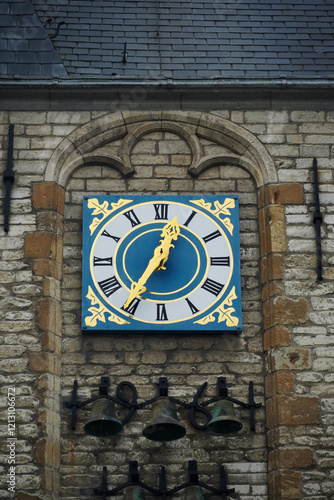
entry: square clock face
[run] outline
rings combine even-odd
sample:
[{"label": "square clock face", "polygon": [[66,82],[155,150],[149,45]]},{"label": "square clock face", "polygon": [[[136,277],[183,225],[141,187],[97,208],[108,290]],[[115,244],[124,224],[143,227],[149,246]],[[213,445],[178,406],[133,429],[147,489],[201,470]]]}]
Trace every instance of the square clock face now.
[{"label": "square clock face", "polygon": [[82,332],[134,331],[215,332],[242,332],[240,272],[239,201],[236,195],[194,196],[141,196],[85,196],[83,208],[83,276],[82,299]]}]

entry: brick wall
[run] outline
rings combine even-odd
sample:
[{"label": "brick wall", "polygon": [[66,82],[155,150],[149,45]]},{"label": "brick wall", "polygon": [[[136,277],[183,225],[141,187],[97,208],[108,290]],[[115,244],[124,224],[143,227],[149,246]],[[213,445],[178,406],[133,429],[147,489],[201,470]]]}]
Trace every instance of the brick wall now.
[{"label": "brick wall", "polygon": [[[18,112],[0,114],[0,160],[5,164],[8,123],[15,123],[14,151],[16,178],[12,194],[10,232],[0,239],[0,310],[2,437],[6,437],[6,400],[8,387],[16,386],[16,450],[17,498],[79,498],[79,487],[98,485],[103,465],[108,466],[112,487],[126,480],[128,460],[138,460],[144,482],[154,483],[158,467],[165,464],[171,486],[187,480],[186,461],[197,459],[202,481],[218,486],[218,465],[225,464],[230,487],[235,487],[240,499],[330,499],[333,494],[331,424],[333,420],[332,376],[333,352],[332,328],[333,284],[333,167],[331,137],[334,127],[333,112],[271,111],[227,111],[208,115],[201,124],[197,113],[166,114],[166,120],[175,124],[163,127],[159,113],[124,113],[124,120],[106,113]],[[241,254],[244,332],[238,337],[229,335],[196,337],[140,335],[82,336],[80,329],[81,271],[81,204],[83,194],[136,193],[238,193],[240,197]],[[266,416],[263,409],[256,411],[256,434],[249,433],[248,416],[238,413],[245,423],[242,433],[232,437],[209,437],[187,425],[187,437],[173,443],[153,444],[141,436],[142,424],[150,418],[149,410],[138,412],[119,436],[105,440],[84,435],[82,426],[90,411],[80,409],[76,432],[69,430],[69,412],[62,404],[70,395],[73,380],[78,378],[80,398],[96,394],[101,375],[111,377],[111,392],[122,379],[135,383],[142,400],[155,396],[157,378],[163,375],[169,378],[170,394],[188,401],[204,381],[208,381],[207,396],[215,395],[217,376],[226,375],[231,396],[246,400],[248,380],[254,380],[256,399],[266,403]],[[316,274],[312,157],[318,157],[321,207],[323,214],[324,281],[317,283]],[[8,498],[5,473],[1,478],[0,498]],[[276,165],[271,177],[265,178],[265,168],[270,173],[270,160]],[[2,440],[1,451],[6,459],[6,442]],[[89,132],[100,128],[100,136]],[[184,421],[188,415],[181,410]]]}]

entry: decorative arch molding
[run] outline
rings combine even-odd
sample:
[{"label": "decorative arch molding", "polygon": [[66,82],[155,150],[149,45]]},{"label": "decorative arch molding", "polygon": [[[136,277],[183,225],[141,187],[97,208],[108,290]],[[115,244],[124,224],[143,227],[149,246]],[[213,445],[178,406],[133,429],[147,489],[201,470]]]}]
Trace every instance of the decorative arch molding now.
[{"label": "decorative arch molding", "polygon": [[[212,113],[163,111],[165,112],[118,112],[100,117],[77,129],[61,142],[52,155],[48,163],[45,174],[45,181],[52,182],[64,187],[74,171],[82,166],[98,164],[114,168],[126,177],[132,175],[135,171],[131,161],[131,152],[141,137],[151,132],[166,131],[175,133],[186,142],[192,154],[192,162],[188,169],[189,176],[197,176],[210,167],[220,164],[232,163],[246,169],[255,179],[258,187],[277,182],[277,175],[274,163],[266,148],[253,134],[242,127],[226,119]],[[205,156],[200,137],[215,142],[231,150],[231,154],[212,157]],[[119,156],[108,154],[99,150],[111,142],[119,139],[123,140],[120,151]]]},{"label": "decorative arch molding", "polygon": [[125,168],[129,169],[133,168],[131,162],[131,154],[132,150],[139,140],[145,135],[150,133],[159,131],[164,132],[171,132],[176,134],[187,143],[192,155],[192,162],[188,170],[191,175],[193,170],[195,171],[198,164],[204,155],[204,149],[198,137],[194,132],[193,127],[186,123],[179,123],[166,120],[167,121],[146,122],[134,128],[128,133],[123,142],[121,153],[120,155],[124,163]]}]

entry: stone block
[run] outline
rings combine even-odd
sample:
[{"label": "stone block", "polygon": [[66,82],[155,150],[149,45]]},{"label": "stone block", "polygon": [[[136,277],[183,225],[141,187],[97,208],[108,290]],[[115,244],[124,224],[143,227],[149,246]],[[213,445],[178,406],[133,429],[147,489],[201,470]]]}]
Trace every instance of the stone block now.
[{"label": "stone block", "polygon": [[166,353],[162,352],[154,351],[149,352],[148,350],[148,352],[144,352],[142,355],[142,363],[144,364],[148,364],[157,365],[155,364],[161,365],[166,363],[167,357]]},{"label": "stone block", "polygon": [[325,120],[325,112],[323,111],[310,111],[306,110],[306,111],[301,110],[299,111],[292,111],[291,114],[291,120],[294,122],[300,122],[305,123],[312,122],[316,122],[316,123],[312,125],[316,128],[320,127],[319,126],[319,122],[324,122]]},{"label": "stone block", "polygon": [[30,125],[33,124],[44,124],[46,121],[46,114],[45,112],[31,113],[14,111],[9,113],[10,121],[11,123],[26,124]]},{"label": "stone block", "polygon": [[271,144],[267,144],[267,150],[268,148],[270,154],[277,157],[281,156],[286,157],[299,157],[300,153],[299,152],[299,146],[293,145],[283,145]]},{"label": "stone block", "polygon": [[267,397],[272,397],[279,394],[292,394],[294,389],[294,377],[292,373],[287,371],[280,371],[278,372],[272,373],[268,375],[265,380],[265,392]]},{"label": "stone block", "polygon": [[61,260],[62,252],[60,254],[59,246],[61,243],[61,239],[52,233],[27,233],[25,240],[25,257],[32,258],[47,258],[55,260],[57,259]]},{"label": "stone block", "polygon": [[59,235],[63,233],[63,216],[59,214],[55,211],[49,210],[42,210],[37,213],[37,222],[38,230],[42,232],[42,231],[47,232],[51,232]]},{"label": "stone block", "polygon": [[259,220],[260,242],[261,256],[273,252],[281,253],[286,251],[286,241],[285,220],[284,207],[281,205],[268,205],[259,211]]},{"label": "stone block", "polygon": [[288,425],[295,426],[311,424],[318,424],[320,420],[319,400],[318,397],[306,396],[295,396],[277,395],[267,401],[267,424],[269,428],[279,425]]},{"label": "stone block", "polygon": [[61,335],[61,306],[59,302],[51,298],[47,298],[39,300],[37,311],[37,316],[38,324],[39,328],[44,331],[49,331]]},{"label": "stone block", "polygon": [[[50,136],[52,133],[52,129],[50,125],[28,125],[26,128],[26,134],[30,136]],[[63,135],[63,131],[61,135]]]},{"label": "stone block", "polygon": [[265,301],[269,298],[272,297],[276,296],[283,295],[283,288],[277,282],[273,281],[269,281],[263,285],[262,292],[262,300]]},{"label": "stone block", "polygon": [[287,111],[268,111],[262,110],[264,111],[246,111],[244,114],[245,120],[244,118],[245,123],[264,123],[266,122],[278,124],[279,123],[289,123],[289,117]]},{"label": "stone block", "polygon": [[330,146],[328,145],[301,145],[300,148],[300,155],[306,157],[314,158],[323,157],[327,158],[329,156],[330,150]]},{"label": "stone block", "polygon": [[269,470],[285,468],[307,468],[312,466],[314,459],[312,450],[309,448],[280,448],[270,453],[268,458],[269,466]]},{"label": "stone block", "polygon": [[301,480],[300,473],[296,471],[284,470],[280,470],[269,474],[269,496],[270,500],[301,500],[302,497],[301,492]]},{"label": "stone block", "polygon": [[172,165],[183,166],[190,166],[192,161],[191,155],[185,155],[180,154],[176,155],[172,155],[171,158],[171,163]]},{"label": "stone block", "polygon": [[291,335],[288,329],[281,325],[277,325],[265,331],[264,336],[264,349],[267,350],[273,347],[280,347],[289,346],[291,341]]},{"label": "stone block", "polygon": [[46,372],[53,373],[54,361],[53,356],[51,353],[45,352],[41,352],[43,353],[34,353],[30,355],[29,364],[30,369],[35,372]]},{"label": "stone block", "polygon": [[132,192],[132,191],[147,192],[147,193],[161,191],[167,191],[169,186],[168,184],[168,180],[164,179],[128,179],[128,190]]},{"label": "stone block", "polygon": [[259,189],[259,209],[269,204],[302,204],[304,200],[304,192],[303,185],[298,183],[288,183],[284,184],[281,184],[265,186]]},{"label": "stone block", "polygon": [[293,348],[281,348],[279,349],[273,349],[270,354],[270,365],[272,370],[308,370],[311,365],[311,353],[309,349]]},{"label": "stone block", "polygon": [[276,323],[281,324],[296,324],[303,323],[307,320],[308,314],[308,303],[306,299],[302,298],[295,300],[290,299],[285,297],[279,297],[275,300],[274,298],[275,318]]},{"label": "stone block", "polygon": [[264,322],[264,328],[266,329],[276,325],[276,324],[281,325],[297,324],[304,323],[308,317],[308,303],[306,299],[302,298],[295,300],[290,299],[286,297],[278,297],[276,298],[271,298],[266,301],[263,306]]},{"label": "stone block", "polygon": [[261,260],[261,277],[262,283],[272,280],[279,280],[283,278],[283,258],[281,254],[270,254],[266,257]]},{"label": "stone block", "polygon": [[60,283],[60,281],[51,277],[47,277],[44,279],[43,286],[43,290],[44,296],[49,297],[51,297],[57,300],[60,300],[61,296]]},{"label": "stone block", "polygon": [[49,276],[54,278],[58,280],[60,280],[62,276],[62,264],[58,262],[53,261],[46,259],[38,259],[33,263],[33,267],[34,273],[37,276]]}]

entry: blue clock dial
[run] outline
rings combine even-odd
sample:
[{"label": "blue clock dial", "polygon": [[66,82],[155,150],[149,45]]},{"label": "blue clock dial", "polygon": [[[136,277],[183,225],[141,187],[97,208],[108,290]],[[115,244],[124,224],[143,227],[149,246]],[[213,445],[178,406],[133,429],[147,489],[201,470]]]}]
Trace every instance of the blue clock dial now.
[{"label": "blue clock dial", "polygon": [[241,310],[238,219],[236,197],[161,197],[138,196],[121,198],[111,197],[97,197],[85,200],[84,214],[87,220],[84,226],[83,289],[83,331],[144,330],[220,330],[241,331]]},{"label": "blue clock dial", "polygon": [[[191,292],[203,279],[207,270],[208,258],[204,245],[195,235],[185,228],[181,228],[181,233],[169,255],[166,265],[166,272],[155,271],[149,278],[146,284],[146,291],[141,295],[145,300],[174,300]],[[153,249],[158,247],[164,223],[150,223],[135,229],[129,233],[123,238],[115,252],[115,269],[124,287],[130,289],[133,282],[137,282],[142,275],[153,253]]]}]

